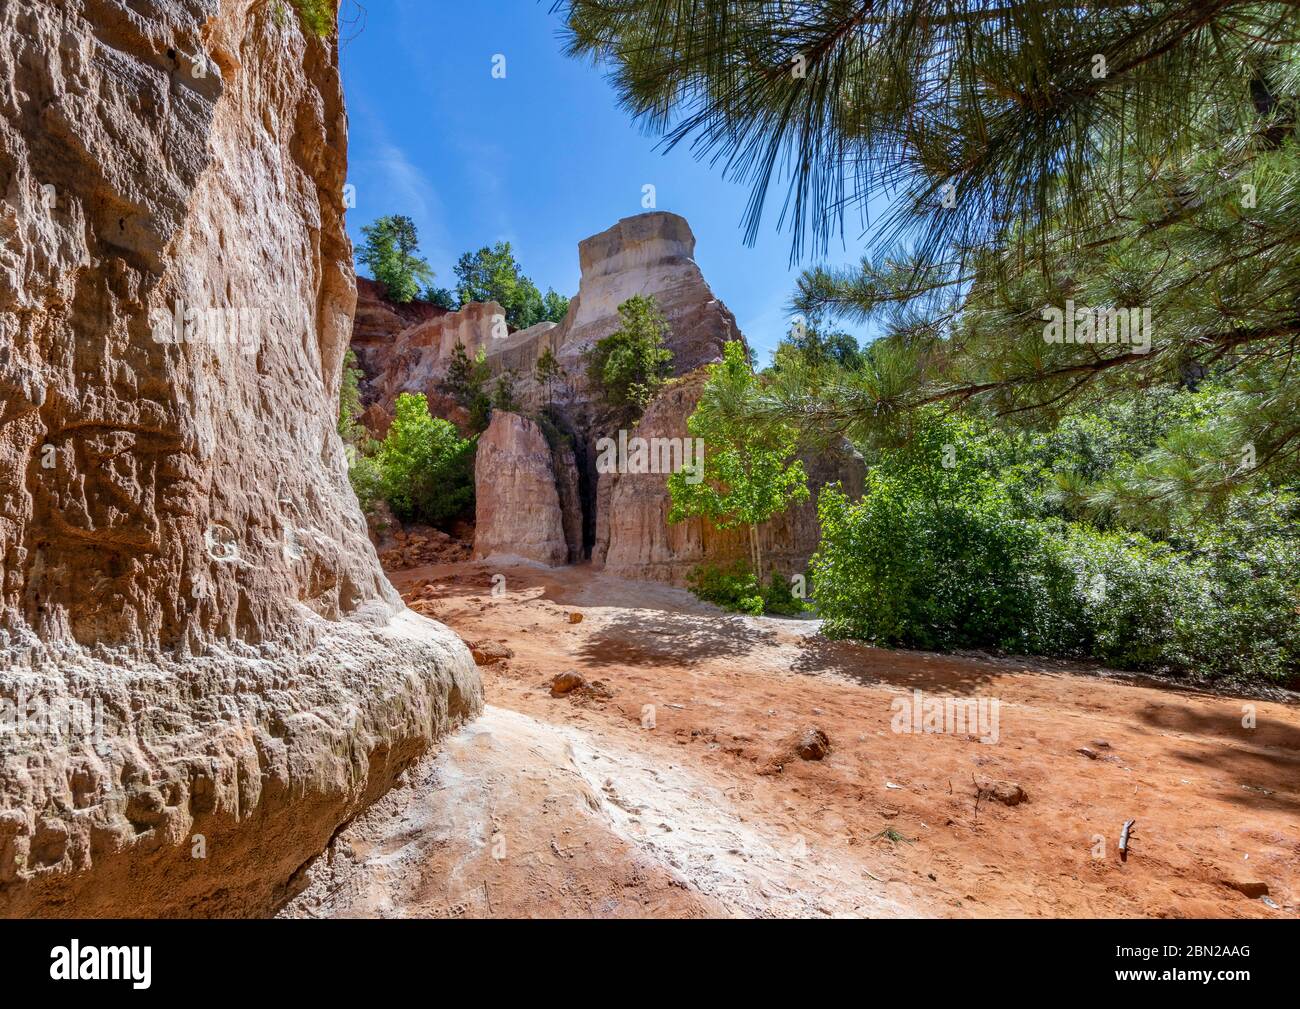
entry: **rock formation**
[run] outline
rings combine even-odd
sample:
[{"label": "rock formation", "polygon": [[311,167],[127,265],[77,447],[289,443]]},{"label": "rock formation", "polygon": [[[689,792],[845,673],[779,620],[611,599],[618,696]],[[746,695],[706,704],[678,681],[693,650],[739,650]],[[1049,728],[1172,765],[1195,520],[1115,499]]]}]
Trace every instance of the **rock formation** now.
[{"label": "rock formation", "polygon": [[[370,381],[385,370],[391,357],[394,343],[398,335],[423,323],[451,314],[447,309],[424,302],[415,301],[403,304],[391,302],[387,299],[384,286],[372,280],[362,277],[357,279],[357,303],[351,340],[351,348],[356,354],[360,367]],[[369,402],[381,398],[380,389],[363,388],[363,395]]]},{"label": "rock formation", "polygon": [[290,891],[300,869],[442,732],[478,712],[482,690],[468,650],[449,631],[406,610],[382,574],[348,483],[334,410],[355,301],[351,249],[342,225],[346,123],[334,49],[266,6],[231,0],[153,0],[148,4],[67,0],[0,4],[0,676],[0,915],[224,915],[268,913]]},{"label": "rock formation", "polygon": [[551,448],[539,424],[512,412],[495,410],[489,426],[479,439],[475,471],[476,515],[474,559],[514,557],[553,566],[568,562],[570,554],[565,536],[564,523]]},{"label": "rock formation", "polygon": [[[476,484],[479,527],[474,555],[514,555],[549,564],[573,563],[588,558],[625,577],[683,583],[689,569],[704,561],[719,563],[748,556],[744,531],[719,531],[703,519],[668,526],[669,499],[664,474],[596,474],[595,445],[601,437],[618,437],[617,423],[603,413],[586,384],[582,352],[620,327],[618,306],[636,294],[653,295],[669,324],[676,380],[662,391],[631,434],[647,438],[683,438],[705,378],[703,366],[720,359],[724,342],[744,339],[731,312],[712,293],[694,260],[695,239],[686,220],[672,213],[654,212],[625,219],[580,243],[581,285],[563,321],[508,334],[499,305],[470,303],[458,312],[431,315],[373,345],[369,391],[377,415],[366,423],[375,432],[400,391],[425,392],[434,413],[464,425],[464,412],[447,400],[440,387],[453,346],[460,341],[471,355],[483,350],[494,374],[515,372],[519,398],[535,412],[545,405],[552,422],[563,426],[562,442],[545,452],[540,430],[526,433],[518,416],[489,430],[480,452]],[[828,482],[841,481],[852,494],[862,492],[862,461],[847,448],[805,458],[813,500],[769,522],[763,531],[764,554],[785,573],[803,572],[818,540],[815,493]],[[568,380],[545,394],[530,377],[537,360],[549,347],[568,373]],[[562,536],[554,530],[557,507]]]},{"label": "rock formation", "polygon": [[434,403],[454,346],[460,342],[471,357],[482,349],[494,374],[515,373],[520,396],[533,408],[541,405],[544,397],[531,376],[539,357],[549,347],[569,374],[569,381],[551,390],[556,401],[581,409],[588,399],[581,353],[620,326],[617,307],[635,294],[654,296],[670,325],[675,374],[682,374],[721,357],[723,343],[743,338],[730,311],[712,293],[694,260],[695,240],[686,219],[671,213],[653,212],[625,219],[579,244],[580,288],[561,324],[546,322],[513,333],[505,326],[503,309],[494,302],[469,304],[454,313],[432,306],[385,306],[378,286],[362,280],[358,318],[367,320],[352,343],[367,375],[364,397],[390,410],[400,392],[423,392]]},{"label": "rock formation", "polygon": [[560,361],[582,384],[581,352],[619,327],[618,306],[635,295],[653,295],[672,330],[668,343],[674,354],[674,374],[681,375],[722,357],[723,343],[744,339],[731,312],[715,297],[694,260],[695,238],[685,218],[667,212],[652,212],[621,220],[608,230],[579,243],[581,274],[579,294],[571,301],[569,312],[552,338]]}]

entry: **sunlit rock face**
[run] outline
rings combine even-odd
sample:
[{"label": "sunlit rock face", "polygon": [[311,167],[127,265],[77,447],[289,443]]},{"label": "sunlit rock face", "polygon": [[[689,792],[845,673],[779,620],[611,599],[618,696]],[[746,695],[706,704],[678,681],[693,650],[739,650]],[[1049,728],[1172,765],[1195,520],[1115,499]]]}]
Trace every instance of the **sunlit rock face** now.
[{"label": "sunlit rock face", "polygon": [[674,373],[679,375],[722,357],[723,343],[743,339],[731,311],[713,294],[694,259],[695,238],[685,217],[665,212],[652,212],[624,219],[605,231],[579,243],[581,276],[579,292],[553,339],[561,360],[577,374],[581,374],[580,353],[621,326],[617,307],[635,295],[653,296],[672,331],[666,342],[674,354]]},{"label": "sunlit rock face", "polygon": [[539,424],[515,413],[497,410],[478,442],[475,472],[476,498],[475,559],[520,559],[552,566],[569,561],[562,505],[552,450]]},{"label": "sunlit rock face", "polygon": [[71,1],[0,4],[0,698],[0,914],[244,914],[270,911],[340,824],[377,795],[439,735],[479,710],[482,692],[468,651],[448,630],[407,612],[381,572],[352,492],[335,424],[338,383],[356,301],[350,246],[342,224],[347,127],[334,49],[270,7],[237,0]]}]

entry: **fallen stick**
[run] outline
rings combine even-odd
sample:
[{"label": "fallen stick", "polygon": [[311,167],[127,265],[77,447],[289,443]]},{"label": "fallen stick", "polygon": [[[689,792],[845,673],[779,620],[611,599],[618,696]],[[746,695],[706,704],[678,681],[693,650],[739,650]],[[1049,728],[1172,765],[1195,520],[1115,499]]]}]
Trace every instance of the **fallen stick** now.
[{"label": "fallen stick", "polygon": [[1119,850],[1122,862],[1127,862],[1128,846],[1131,832],[1136,824],[1135,819],[1128,819],[1123,825],[1119,841]]}]

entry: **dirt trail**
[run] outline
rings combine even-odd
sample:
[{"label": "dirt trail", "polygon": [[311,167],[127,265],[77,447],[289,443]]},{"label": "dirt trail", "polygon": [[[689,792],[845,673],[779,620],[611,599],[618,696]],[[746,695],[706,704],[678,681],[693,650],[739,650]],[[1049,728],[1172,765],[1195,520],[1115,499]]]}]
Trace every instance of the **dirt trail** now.
[{"label": "dirt trail", "polygon": [[[665,586],[620,581],[581,567],[554,570],[462,564],[397,571],[391,576],[415,607],[474,641],[507,646],[514,655],[482,667],[490,709],[345,832],[285,915],[482,916],[1296,916],[1300,909],[1300,706],[1196,693],[1045,664],[895,652],[821,640],[813,622],[732,617]],[[938,733],[892,731],[900,705],[954,695],[997,702],[996,721]],[[783,739],[807,725],[828,733],[833,751],[819,762],[781,754]],[[569,669],[609,690],[551,697],[550,679]],[[1022,787],[1028,800],[1010,807],[976,790],[999,780]],[[1121,824],[1138,820],[1128,861],[1116,851]],[[504,594],[493,595],[493,575],[504,575]]]}]

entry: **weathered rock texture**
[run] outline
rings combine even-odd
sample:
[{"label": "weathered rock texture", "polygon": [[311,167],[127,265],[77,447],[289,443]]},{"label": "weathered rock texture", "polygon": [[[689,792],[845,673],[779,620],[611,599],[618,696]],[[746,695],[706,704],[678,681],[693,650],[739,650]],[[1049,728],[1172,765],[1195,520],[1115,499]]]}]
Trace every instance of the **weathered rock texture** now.
[{"label": "weathered rock texture", "polygon": [[[666,519],[672,503],[663,474],[600,473],[597,488],[597,521],[592,563],[622,577],[684,584],[691,567],[704,562],[721,564],[749,558],[746,529],[720,530],[706,519],[697,518],[670,525]],[[807,565],[820,537],[816,509],[817,492],[828,483],[837,482],[853,497],[862,495],[865,471],[861,458],[848,447],[803,456],[811,498],[760,526],[760,539],[765,565],[774,565],[783,575],[805,574]],[[633,434],[642,438],[687,438],[686,421],[697,405],[706,379],[706,369],[702,368],[667,385],[648,406]],[[707,444],[704,469],[708,470]]]},{"label": "weathered rock texture", "polygon": [[479,438],[475,475],[476,493],[476,530],[473,556],[477,559],[493,557],[515,557],[552,566],[566,563],[570,559],[551,448],[539,424],[511,412],[495,411],[488,429]]},{"label": "weathered rock texture", "polygon": [[[27,0],[0,3],[0,723],[0,915],[227,915],[267,913],[288,893],[298,870],[441,733],[479,710],[482,690],[467,650],[448,630],[406,611],[382,574],[351,490],[333,416],[355,299],[351,252],[342,224],[346,125],[334,48],[249,0]],[[75,701],[102,718],[102,730],[56,724]]]},{"label": "weathered rock texture", "polygon": [[715,297],[694,260],[695,238],[685,218],[667,212],[652,212],[621,220],[608,230],[579,243],[581,273],[580,288],[554,338],[561,363],[582,383],[581,351],[619,328],[618,306],[635,295],[653,295],[670,326],[671,334],[667,342],[674,355],[674,373],[680,375],[722,357],[723,343],[743,339],[732,313]]}]

